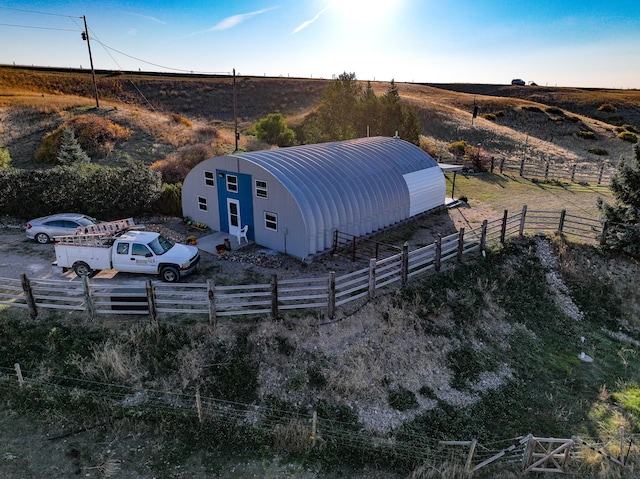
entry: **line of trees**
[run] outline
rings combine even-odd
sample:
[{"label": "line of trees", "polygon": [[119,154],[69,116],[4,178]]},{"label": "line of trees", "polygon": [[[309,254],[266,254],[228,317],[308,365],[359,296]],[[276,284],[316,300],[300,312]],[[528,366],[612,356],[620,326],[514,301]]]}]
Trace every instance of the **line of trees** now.
[{"label": "line of trees", "polygon": [[422,127],[415,109],[401,100],[396,83],[392,80],[386,93],[379,98],[368,81],[364,87],[357,79],[355,73],[344,72],[332,82],[324,92],[322,101],[316,111],[306,116],[302,123],[291,129],[287,126],[283,116],[278,113],[271,114],[256,123],[256,134],[259,139],[273,145],[288,146],[295,144],[311,144],[332,141],[338,141],[369,136],[398,136],[407,141],[419,146]]},{"label": "line of trees", "polygon": [[325,89],[321,104],[317,110],[306,117],[296,129],[296,133],[301,143],[314,143],[344,140],[367,136],[393,136],[397,133],[403,139],[419,146],[422,127],[415,109],[401,101],[396,83],[392,80],[386,93],[379,98],[368,81],[363,89],[362,83],[357,80],[355,73],[344,72]]}]

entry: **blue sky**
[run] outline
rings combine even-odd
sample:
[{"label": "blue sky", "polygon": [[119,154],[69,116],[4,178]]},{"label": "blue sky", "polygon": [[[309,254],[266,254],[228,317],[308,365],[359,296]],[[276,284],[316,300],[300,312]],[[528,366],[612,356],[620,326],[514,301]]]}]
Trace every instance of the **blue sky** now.
[{"label": "blue sky", "polygon": [[105,1],[34,0],[0,1],[0,64],[89,68],[88,48],[81,38],[84,14],[89,27],[94,64],[97,69],[218,73],[235,71],[241,75],[330,78],[343,72],[354,72],[358,79],[409,82],[435,82],[509,83],[515,77],[541,85],[619,88],[640,88],[640,1],[608,1],[475,0],[198,0],[171,2],[165,0]]}]

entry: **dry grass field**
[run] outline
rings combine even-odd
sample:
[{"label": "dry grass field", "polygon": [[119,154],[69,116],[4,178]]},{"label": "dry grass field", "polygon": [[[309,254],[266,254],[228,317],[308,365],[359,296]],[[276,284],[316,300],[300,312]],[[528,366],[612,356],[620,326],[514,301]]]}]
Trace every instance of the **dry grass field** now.
[{"label": "dry grass field", "polygon": [[[97,72],[97,85],[100,107],[96,109],[90,71],[39,70],[5,66],[0,68],[0,144],[9,149],[15,167],[34,167],[33,157],[44,135],[75,116],[89,113],[107,118],[134,132],[130,138],[118,145],[118,156],[125,154],[148,163],[163,159],[185,145],[204,144],[214,147],[214,153],[233,151],[233,108],[234,90],[232,78],[223,76],[156,75],[127,72]],[[557,163],[617,163],[620,157],[630,155],[630,144],[616,137],[620,127],[640,129],[640,91],[597,90],[565,88],[477,85],[431,85],[398,83],[401,99],[415,106],[422,122],[425,142],[434,147],[439,160],[446,161],[452,156],[447,151],[447,144],[461,140],[475,146],[480,143],[483,156],[490,157]],[[281,78],[237,77],[235,90],[241,149],[265,148],[252,137],[254,122],[270,113],[281,112],[292,127],[317,107],[330,80]],[[374,82],[372,86],[379,96],[389,88],[388,82]],[[599,155],[588,152],[593,146],[607,152]],[[472,119],[473,103],[479,107],[479,117]],[[106,162],[115,161],[114,155],[93,160]],[[591,132],[587,139],[579,132]],[[603,104],[613,107],[602,112]]]}]

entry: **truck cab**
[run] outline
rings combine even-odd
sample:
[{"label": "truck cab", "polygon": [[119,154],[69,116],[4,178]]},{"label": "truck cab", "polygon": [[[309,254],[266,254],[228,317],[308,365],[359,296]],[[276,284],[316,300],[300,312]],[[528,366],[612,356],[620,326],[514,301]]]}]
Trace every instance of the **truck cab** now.
[{"label": "truck cab", "polygon": [[197,247],[176,243],[158,233],[136,229],[132,219],[127,219],[93,225],[89,231],[79,230],[73,235],[55,237],[56,264],[64,268],[72,268],[78,276],[90,276],[101,270],[114,270],[118,272],[156,274],[164,281],[175,282],[194,271],[199,263],[200,256]]},{"label": "truck cab", "polygon": [[123,272],[154,274],[159,274],[163,280],[173,282],[191,273],[197,266],[199,259],[199,254],[196,247],[176,243],[157,233],[142,231],[129,231],[114,240],[112,252],[112,269]]}]

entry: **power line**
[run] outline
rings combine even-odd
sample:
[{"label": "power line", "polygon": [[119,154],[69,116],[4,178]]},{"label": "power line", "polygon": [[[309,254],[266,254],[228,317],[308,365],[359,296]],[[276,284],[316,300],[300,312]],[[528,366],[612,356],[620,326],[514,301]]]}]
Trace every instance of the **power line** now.
[{"label": "power line", "polygon": [[77,17],[68,15],[51,13],[24,9],[0,6],[0,9],[4,9],[9,10],[22,12],[29,13],[44,15],[61,17],[72,18],[83,18],[81,17]]},{"label": "power line", "polygon": [[109,49],[122,55],[140,62],[160,68],[180,72],[187,73],[210,74],[225,74],[227,75],[231,72],[202,72],[190,70],[182,69],[175,68],[162,65],[147,61],[142,59],[128,54],[109,46],[105,44],[96,38],[93,39],[102,45],[105,49]]},{"label": "power line", "polygon": [[46,30],[50,30],[65,31],[76,32],[79,30],[71,29],[56,28],[50,27],[43,27],[24,25],[12,24],[0,23],[0,26],[16,27],[23,28],[37,29]]},{"label": "power line", "polygon": [[[113,51],[132,59],[155,67],[177,72],[187,73],[210,74],[230,74],[230,72],[203,72],[170,67],[152,62],[144,60],[116,49],[106,44],[99,40],[92,30],[92,39],[101,44],[104,49]],[[77,24],[74,19],[81,19],[85,17],[81,16],[75,16],[51,13],[38,11],[0,6],[1,9],[44,15],[68,18],[72,20],[74,24]],[[0,26],[2,26],[47,30],[64,31],[76,32],[79,30],[48,27],[43,27],[27,25],[0,23]],[[113,56],[107,51],[107,52],[114,62],[121,69],[122,69]],[[80,31],[85,31],[79,25]]]}]

